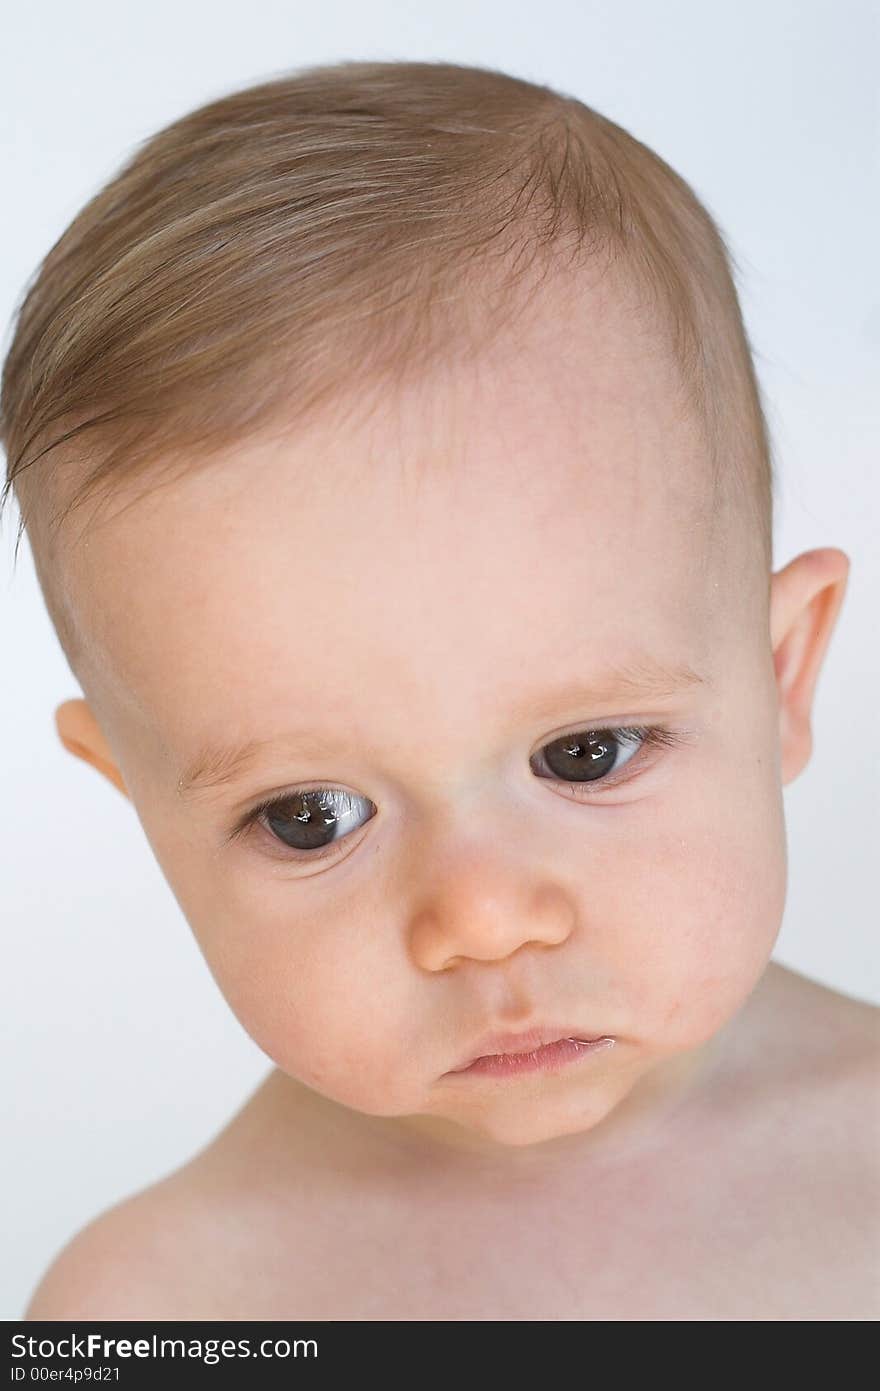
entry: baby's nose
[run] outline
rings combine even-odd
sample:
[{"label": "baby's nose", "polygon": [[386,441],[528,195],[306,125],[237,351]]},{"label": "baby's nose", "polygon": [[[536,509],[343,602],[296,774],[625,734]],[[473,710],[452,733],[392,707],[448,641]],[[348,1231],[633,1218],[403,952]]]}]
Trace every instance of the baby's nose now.
[{"label": "baby's nose", "polygon": [[575,907],[566,894],[556,886],[536,882],[528,871],[511,863],[487,859],[466,865],[448,866],[443,880],[413,914],[409,936],[410,950],[414,960],[423,970],[442,971],[468,960],[501,962],[526,945],[549,947],[561,944],[572,934]]}]

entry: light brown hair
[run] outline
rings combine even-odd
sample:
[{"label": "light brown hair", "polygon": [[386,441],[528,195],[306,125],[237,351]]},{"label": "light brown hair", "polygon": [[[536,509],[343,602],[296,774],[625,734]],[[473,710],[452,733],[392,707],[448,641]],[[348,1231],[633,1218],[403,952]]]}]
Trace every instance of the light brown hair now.
[{"label": "light brown hair", "polygon": [[[674,352],[685,400],[702,423],[714,486],[748,515],[770,574],[773,479],[770,442],[734,281],[734,261],[715,222],[687,182],[629,132],[570,95],[494,70],[448,63],[351,61],[295,71],[210,101],[152,136],[88,202],[41,261],[22,299],[0,386],[0,436],[8,458],[0,515],[13,485],[22,515],[15,549],[27,527],[49,612],[71,664],[76,625],[53,581],[52,536],[74,507],[97,491],[160,464],[192,469],[282,417],[288,423],[389,373],[399,377],[459,348],[476,325],[476,288],[496,290],[495,310],[482,293],[479,329],[492,332],[509,318],[531,271],[594,266],[624,272],[639,309]],[[80,470],[75,490],[65,483],[74,458]]]}]

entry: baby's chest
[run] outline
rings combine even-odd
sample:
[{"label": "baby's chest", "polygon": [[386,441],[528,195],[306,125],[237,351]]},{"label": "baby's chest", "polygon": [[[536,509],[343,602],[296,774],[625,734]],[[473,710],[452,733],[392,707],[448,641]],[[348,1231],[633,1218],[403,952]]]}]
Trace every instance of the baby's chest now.
[{"label": "baby's chest", "polygon": [[870,1236],[858,1237],[835,1210],[805,1204],[796,1191],[750,1194],[731,1186],[725,1202],[719,1190],[697,1202],[673,1188],[662,1203],[639,1201],[597,1215],[592,1206],[511,1208],[506,1222],[472,1209],[441,1220],[373,1223],[362,1213],[341,1225],[315,1217],[298,1242],[298,1258],[285,1269],[274,1259],[259,1264],[273,1275],[254,1282],[255,1317],[296,1319],[451,1320],[826,1320],[876,1317],[877,1253]]}]

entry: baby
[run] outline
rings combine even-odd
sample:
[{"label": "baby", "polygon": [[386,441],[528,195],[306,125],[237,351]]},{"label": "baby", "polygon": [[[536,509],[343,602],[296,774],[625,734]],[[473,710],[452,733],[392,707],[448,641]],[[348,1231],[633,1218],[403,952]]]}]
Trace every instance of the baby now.
[{"label": "baby", "polygon": [[275,1066],[221,1133],[173,1173],[95,1217],[59,1253],[29,1300],[27,1319],[612,1320],[870,1320],[878,1310],[878,1011],[770,961],[785,905],[787,867],[783,791],[810,761],[812,698],[847,585],[849,558],[835,547],[806,552],[772,574],[772,471],[764,416],[723,239],[691,188],[652,151],[578,100],[500,73],[450,64],[360,62],[307,70],[224,97],[159,132],[81,213],[48,255],[24,303],[3,375],[3,440],[47,609],[84,695],[57,709],[60,740],[127,796],[227,1004]]}]

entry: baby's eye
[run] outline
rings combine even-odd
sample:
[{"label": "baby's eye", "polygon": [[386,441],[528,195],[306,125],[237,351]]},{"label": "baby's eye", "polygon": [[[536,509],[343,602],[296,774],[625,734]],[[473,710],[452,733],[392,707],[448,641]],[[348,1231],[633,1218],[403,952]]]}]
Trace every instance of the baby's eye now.
[{"label": "baby's eye", "polygon": [[[322,851],[372,818],[376,811],[375,805],[366,798],[357,796],[340,789],[322,787],[294,792],[261,804],[248,815],[246,824],[257,822],[265,826],[271,835],[289,849],[302,852],[311,860],[320,859]],[[357,809],[359,803],[372,808],[368,814],[360,815]]]},{"label": "baby's eye", "polygon": [[679,741],[672,731],[660,726],[622,727],[585,730],[558,738],[543,746],[530,762],[533,770],[541,776],[548,776],[539,771],[542,765],[549,769],[549,777],[571,785],[573,794],[580,797],[593,793],[597,783],[599,793],[607,786],[613,787],[625,780],[618,775],[646,746],[661,745],[675,746]]}]

